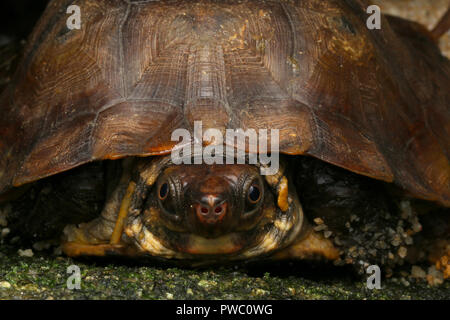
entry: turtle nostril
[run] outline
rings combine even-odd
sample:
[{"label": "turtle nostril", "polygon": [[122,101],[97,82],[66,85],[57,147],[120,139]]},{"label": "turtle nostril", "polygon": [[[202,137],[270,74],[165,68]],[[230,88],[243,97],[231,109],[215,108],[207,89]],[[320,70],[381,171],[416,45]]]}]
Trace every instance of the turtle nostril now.
[{"label": "turtle nostril", "polygon": [[227,213],[227,205],[226,201],[216,205],[210,206],[209,204],[205,204],[197,203],[195,206],[195,214],[197,221],[208,228],[212,227],[217,225],[223,221]]},{"label": "turtle nostril", "polygon": [[209,213],[209,209],[205,207],[201,207],[201,212],[205,214]]}]

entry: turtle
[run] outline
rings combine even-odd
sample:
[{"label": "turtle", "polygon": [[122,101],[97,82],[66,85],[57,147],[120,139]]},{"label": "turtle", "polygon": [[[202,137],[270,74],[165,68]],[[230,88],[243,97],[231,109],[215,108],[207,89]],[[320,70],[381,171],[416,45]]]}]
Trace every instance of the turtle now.
[{"label": "turtle", "polygon": [[[28,40],[15,74],[0,95],[0,200],[12,229],[31,241],[53,237],[60,239],[64,253],[70,256],[149,258],[194,266],[218,263],[292,259],[330,261],[364,267],[375,264],[390,268],[408,261],[434,260],[448,276],[448,267],[450,223],[450,64],[437,47],[437,39],[448,30],[448,13],[432,32],[416,22],[381,14],[381,29],[370,29],[367,25],[369,3],[364,0],[139,0],[52,0]],[[276,148],[267,153],[267,148],[212,139],[198,142],[195,130],[200,122],[202,129],[222,133],[256,131],[261,141]],[[181,141],[172,137],[178,129],[190,134],[185,146],[196,145],[201,152],[213,146],[215,162],[196,161],[198,154],[182,153],[183,163],[173,160]],[[79,7],[81,28],[68,28],[68,7],[74,5]],[[268,173],[268,163],[261,160],[263,153],[279,160],[278,170]],[[232,155],[216,151],[225,144]],[[278,134],[276,142],[270,140],[267,132]]]}]

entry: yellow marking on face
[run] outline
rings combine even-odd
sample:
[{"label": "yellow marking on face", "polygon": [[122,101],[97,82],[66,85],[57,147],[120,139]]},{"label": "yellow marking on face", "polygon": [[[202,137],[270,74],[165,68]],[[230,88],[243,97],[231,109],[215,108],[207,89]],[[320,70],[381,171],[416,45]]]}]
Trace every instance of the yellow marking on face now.
[{"label": "yellow marking on face", "polygon": [[278,188],[278,197],[277,204],[280,209],[284,212],[288,211],[289,206],[288,197],[288,182],[286,177],[282,177],[281,181]]},{"label": "yellow marking on face", "polygon": [[150,166],[145,168],[141,173],[140,175],[142,179],[146,181],[147,186],[152,186],[156,181],[160,174],[161,167],[162,165],[162,161],[154,161],[156,162],[152,162]]},{"label": "yellow marking on face", "polygon": [[264,251],[270,251],[276,248],[278,243],[272,233],[267,233],[269,234],[266,234],[261,245],[261,247],[265,249]]},{"label": "yellow marking on face", "polygon": [[269,175],[265,177],[268,184],[272,186],[277,184],[278,180],[278,177],[275,175]]},{"label": "yellow marking on face", "polygon": [[292,221],[290,221],[276,220],[274,223],[275,227],[280,230],[280,231],[285,232],[291,229],[293,225]]},{"label": "yellow marking on face", "polygon": [[136,235],[140,234],[142,229],[142,225],[143,224],[134,222],[132,225],[126,227],[125,229],[125,233],[131,238],[132,238]]},{"label": "yellow marking on face", "polygon": [[271,175],[266,175],[265,178],[267,182],[270,186],[274,186],[278,184],[279,181],[283,178],[284,172],[284,166],[281,162],[280,164],[280,167],[278,171],[275,174]]},{"label": "yellow marking on face", "polygon": [[110,244],[117,244],[119,243],[122,236],[124,225],[125,219],[127,218],[128,212],[131,202],[132,196],[135,190],[136,186],[135,182],[131,182],[128,187],[125,195],[122,201],[116,223],[115,227],[110,240]]},{"label": "yellow marking on face", "polygon": [[140,243],[141,247],[146,251],[152,254],[160,256],[163,256],[167,258],[171,258],[175,256],[176,254],[175,252],[167,248],[149,231],[145,228],[144,227],[143,234],[143,239]]},{"label": "yellow marking on face", "polygon": [[263,253],[269,252],[277,248],[278,244],[278,243],[275,237],[272,233],[267,233],[262,240],[259,245],[243,253],[243,256],[248,258],[251,257],[257,256]]},{"label": "yellow marking on face", "polygon": [[156,181],[159,175],[159,172],[153,172],[150,174],[151,175],[147,177],[146,182],[148,186],[152,186]]}]

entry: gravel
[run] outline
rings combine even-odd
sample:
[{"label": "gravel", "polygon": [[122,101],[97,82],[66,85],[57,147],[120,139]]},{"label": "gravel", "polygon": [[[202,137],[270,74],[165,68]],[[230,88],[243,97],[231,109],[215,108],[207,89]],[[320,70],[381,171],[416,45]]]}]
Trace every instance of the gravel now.
[{"label": "gravel", "polygon": [[[397,272],[392,278],[382,277],[381,290],[369,290],[366,286],[367,276],[359,277],[348,268],[342,267],[285,262],[259,266],[228,266],[194,269],[152,265],[140,261],[134,262],[119,260],[76,260],[61,256],[54,256],[51,249],[37,252],[31,257],[24,258],[17,255],[17,248],[0,245],[0,299],[47,299],[51,300],[68,299],[300,299],[400,299],[404,300],[415,299],[450,299],[450,281],[442,281],[442,272],[433,267],[426,276],[436,286],[430,286],[422,276],[418,279],[409,275],[412,271],[410,267],[401,273]],[[67,285],[68,277],[72,275],[67,273],[67,268],[73,265],[79,266],[81,275],[81,290],[68,290]],[[428,266],[419,266],[424,270]]]}]

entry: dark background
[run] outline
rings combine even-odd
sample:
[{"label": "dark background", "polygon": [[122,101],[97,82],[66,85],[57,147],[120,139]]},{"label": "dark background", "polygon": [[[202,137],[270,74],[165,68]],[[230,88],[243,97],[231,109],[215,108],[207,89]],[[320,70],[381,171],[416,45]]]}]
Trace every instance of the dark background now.
[{"label": "dark background", "polygon": [[21,40],[26,38],[33,28],[39,17],[45,8],[49,0],[0,0],[0,42],[2,41],[1,38],[5,39],[16,39]]}]

